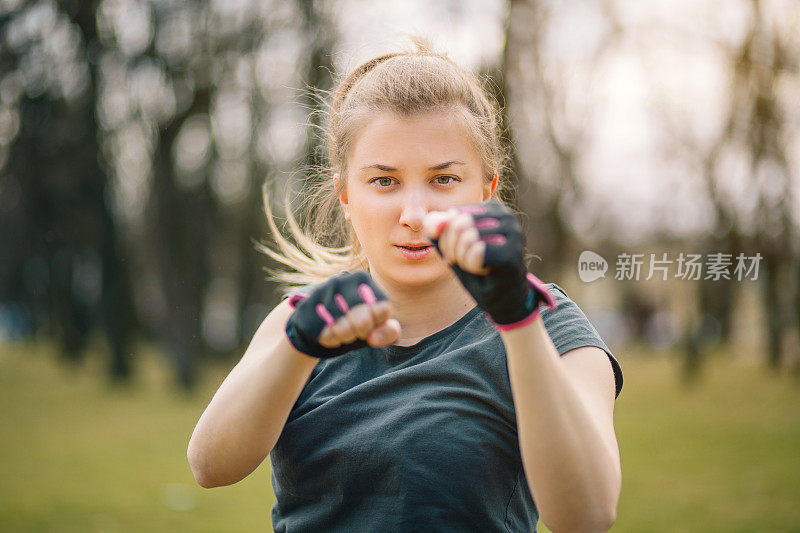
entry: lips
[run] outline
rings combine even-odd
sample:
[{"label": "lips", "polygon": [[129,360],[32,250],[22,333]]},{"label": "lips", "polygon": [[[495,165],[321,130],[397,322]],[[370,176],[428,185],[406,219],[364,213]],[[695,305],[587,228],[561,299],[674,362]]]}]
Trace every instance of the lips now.
[{"label": "lips", "polygon": [[426,247],[431,246],[431,244],[427,242],[418,242],[414,243],[404,243],[396,245],[397,246],[405,248],[422,248]]},{"label": "lips", "polygon": [[421,260],[428,256],[433,248],[429,243],[406,243],[408,244],[396,245],[395,246],[406,259],[411,260]]}]

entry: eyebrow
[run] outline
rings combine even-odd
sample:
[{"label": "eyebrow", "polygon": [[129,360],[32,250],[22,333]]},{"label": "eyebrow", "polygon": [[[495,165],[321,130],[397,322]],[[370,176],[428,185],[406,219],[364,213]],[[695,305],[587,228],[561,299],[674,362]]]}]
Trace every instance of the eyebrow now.
[{"label": "eyebrow", "polygon": [[[465,163],[461,161],[457,160],[452,160],[445,162],[441,163],[429,168],[428,170],[432,171],[445,169],[453,165],[465,165]],[[394,172],[399,169],[379,163],[375,163],[361,168],[361,170],[365,170],[373,168],[386,172]]]}]

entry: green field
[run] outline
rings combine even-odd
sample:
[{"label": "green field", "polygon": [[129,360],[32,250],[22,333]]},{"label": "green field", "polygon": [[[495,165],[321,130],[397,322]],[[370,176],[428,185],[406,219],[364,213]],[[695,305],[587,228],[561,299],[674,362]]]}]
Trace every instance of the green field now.
[{"label": "green field", "polygon": [[[102,360],[90,357],[82,368],[72,369],[56,363],[56,356],[46,344],[0,346],[0,531],[134,532],[147,531],[270,531],[269,511],[273,499],[266,462],[245,480],[231,487],[203,489],[195,484],[184,455],[192,427],[228,369],[220,367],[208,371],[201,389],[193,396],[178,395],[170,385],[164,364],[154,351],[143,350],[138,361],[138,373],[133,386],[113,390],[100,379]],[[616,426],[621,450],[624,482],[618,520],[612,531],[800,531],[800,383],[788,375],[771,376],[752,363],[721,353],[715,354],[698,389],[683,389],[677,378],[677,361],[670,355],[627,352],[620,356],[626,383],[616,406]]]}]

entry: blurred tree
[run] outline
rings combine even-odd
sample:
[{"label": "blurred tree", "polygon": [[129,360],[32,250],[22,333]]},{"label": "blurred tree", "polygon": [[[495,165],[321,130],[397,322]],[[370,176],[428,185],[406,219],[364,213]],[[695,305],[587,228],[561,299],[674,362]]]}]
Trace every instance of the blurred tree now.
[{"label": "blurred tree", "polygon": [[[797,71],[800,43],[790,21],[797,20],[800,13],[796,8],[793,14],[768,8],[759,0],[747,0],[750,11],[741,40],[730,42],[730,36],[719,37],[715,44],[727,62],[730,79],[729,101],[719,133],[708,146],[696,139],[678,117],[664,117],[673,138],[673,146],[698,168],[715,214],[715,229],[703,238],[703,249],[708,253],[728,253],[734,265],[739,254],[750,257],[760,254],[759,282],[764,310],[768,367],[778,369],[781,364],[784,341],[793,316],[797,316],[800,299],[785,287],[800,287],[796,265],[800,256],[797,237],[799,221],[793,221],[791,211],[792,177],[797,175],[797,161],[791,157],[786,111],[797,105],[796,91],[783,91]],[[698,320],[692,323],[684,336],[686,349],[685,374],[689,377],[698,371],[704,351],[715,344],[730,341],[735,295],[741,283],[732,275],[730,279],[703,279],[698,284]],[[731,202],[719,185],[726,179],[731,159],[746,168],[748,196],[755,198],[753,213],[743,214],[743,206]]]},{"label": "blurred tree", "polygon": [[[702,143],[693,127],[697,124],[668,104],[657,110],[674,139],[656,150],[668,154],[671,168],[691,161],[685,170],[700,176],[714,214],[714,227],[700,237],[700,251],[695,236],[677,243],[668,226],[647,237],[647,243],[681,247],[731,258],[731,273],[741,255],[750,258],[761,252],[760,279],[766,319],[768,361],[774,369],[780,364],[782,347],[793,338],[786,329],[798,312],[800,298],[798,221],[791,218],[792,178],[798,175],[791,147],[797,138],[797,127],[789,122],[796,112],[797,65],[800,52],[800,34],[792,30],[800,16],[795,6],[787,13],[779,3],[762,0],[743,0],[741,4],[751,10],[742,17],[743,33],[716,35],[718,42],[705,41],[699,48],[717,47],[731,74],[727,108],[716,140]],[[608,253],[621,247],[603,211],[592,208],[592,199],[586,197],[585,187],[593,170],[587,167],[589,148],[597,141],[598,125],[590,120],[592,108],[605,104],[582,92],[621,63],[612,61],[636,57],[647,63],[647,47],[673,46],[676,38],[684,40],[695,31],[704,37],[712,33],[710,28],[662,15],[633,17],[622,1],[607,0],[585,9],[534,0],[509,0],[503,66],[504,89],[515,146],[514,166],[520,176],[519,201],[524,211],[530,213],[529,248],[547,260],[537,271],[552,278],[571,267],[574,255],[588,244],[572,223],[581,210],[582,226],[591,227]],[[695,282],[697,312],[684,335],[686,378],[696,377],[705,351],[717,343],[731,341],[733,330],[733,313],[740,282],[733,273],[729,278],[704,277]],[[629,316],[635,340],[644,340],[648,319],[637,302],[649,301],[632,285],[621,289],[623,311]],[[748,203],[730,199],[729,188],[731,164],[748,168],[747,186],[756,200],[754,213],[746,213]],[[591,18],[592,34],[564,49],[563,26],[571,14],[584,16],[583,25]],[[712,123],[715,118],[689,105],[691,116]],[[632,72],[631,62],[620,72]],[[649,92],[665,90],[654,85]],[[730,29],[730,21],[718,27]],[[693,217],[684,209],[680,216]]]},{"label": "blurred tree", "polygon": [[[103,104],[107,112],[105,146],[115,163],[121,217],[128,220],[128,231],[142,257],[137,265],[137,308],[165,347],[178,383],[188,390],[195,382],[202,353],[225,355],[240,351],[275,301],[270,284],[264,282],[263,259],[252,243],[263,226],[261,187],[266,175],[276,182],[282,168],[291,167],[316,152],[312,144],[303,152],[295,124],[306,121],[303,105],[292,101],[291,88],[303,82],[312,87],[330,87],[329,70],[317,64],[329,60],[333,36],[323,3],[294,1],[270,4],[250,0],[234,6],[218,3],[144,5],[117,0],[105,0],[98,16],[104,30],[106,66]],[[129,202],[126,186],[139,181],[140,202]],[[287,180],[269,185],[278,189],[293,185]],[[133,30],[132,20],[138,20],[139,30]],[[138,167],[127,166],[133,159]]]},{"label": "blurred tree", "polygon": [[[64,1],[34,0],[0,5],[0,223],[11,230],[0,233],[0,303],[24,302],[40,335],[57,337],[69,359],[78,361],[93,328],[102,328],[111,347],[110,375],[125,379],[133,369],[131,343],[137,334],[151,335],[163,343],[178,383],[191,389],[202,355],[225,356],[239,353],[276,299],[261,267],[265,258],[254,250],[253,241],[263,230],[261,186],[265,179],[272,190],[302,189],[314,175],[301,173],[324,162],[318,131],[322,98],[332,85],[332,55],[339,38],[334,2],[306,0],[177,3],[130,0]],[[730,100],[717,139],[701,144],[679,117],[666,117],[676,150],[701,177],[716,216],[713,230],[703,237],[703,252],[761,254],[762,299],[767,312],[770,365],[778,366],[792,320],[800,324],[800,253],[790,197],[798,162],[790,147],[798,126],[792,123],[800,44],[790,16],[777,17],[772,1],[741,0],[752,9],[741,39],[729,37],[719,47],[730,66]],[[530,268],[543,278],[557,280],[587,243],[575,220],[578,213],[611,252],[621,247],[604,211],[587,192],[592,176],[590,151],[602,129],[590,120],[593,107],[603,103],[586,97],[632,30],[620,2],[608,0],[580,9],[597,35],[569,45],[569,59],[558,48],[564,18],[581,11],[573,5],[531,0],[509,0],[503,54],[496,96],[506,104],[504,119],[513,148],[511,166],[530,251],[541,257]],[[736,280],[697,281],[699,318],[686,334],[687,376],[700,367],[705,347],[730,337]],[[732,158],[745,164],[756,207],[752,221],[719,190]],[[643,334],[647,326],[637,285],[623,282],[623,306],[640,318],[634,330]],[[305,87],[300,99],[292,88]]]},{"label": "blurred tree", "polygon": [[[538,0],[510,0],[507,9],[506,36],[502,65],[503,93],[507,108],[506,115],[514,148],[512,161],[513,169],[518,176],[518,200],[523,212],[531,214],[527,232],[528,248],[543,260],[530,266],[545,279],[556,279],[573,264],[575,252],[583,241],[565,217],[565,213],[578,208],[585,201],[583,183],[586,178],[580,162],[591,135],[585,113],[581,112],[579,103],[571,100],[566,88],[569,65],[553,59],[547,52],[555,30],[551,21],[555,6]],[[612,49],[621,32],[610,8],[606,17],[612,22],[605,26],[606,33],[592,53],[586,66],[589,78],[602,57]]]},{"label": "blurred tree", "polygon": [[130,338],[135,325],[131,302],[129,277],[106,197],[108,178],[97,156],[98,129],[94,115],[96,77],[92,51],[96,43],[93,2],[64,2],[59,4],[42,0],[25,4],[0,18],[0,42],[2,117],[13,122],[15,131],[2,140],[8,157],[0,172],[2,182],[15,184],[16,198],[2,209],[3,225],[11,230],[1,242],[4,270],[0,287],[0,300],[17,300],[32,308],[36,332],[55,336],[60,342],[64,356],[75,362],[80,361],[90,330],[97,325],[105,330],[111,349],[109,372],[115,380],[129,377]]},{"label": "blurred tree", "polygon": [[[542,74],[541,51],[547,24],[547,11],[538,0],[511,0],[508,4],[505,45],[503,55],[503,89],[507,107],[506,116],[512,132],[511,137],[514,142],[513,164],[519,180],[517,200],[522,211],[529,214],[530,221],[526,230],[528,249],[542,259],[541,265],[535,262],[529,266],[543,279],[554,279],[562,270],[570,236],[559,212],[559,206],[567,189],[575,186],[571,149],[563,145],[553,132],[553,116],[552,87]],[[549,189],[541,176],[555,169],[545,168],[539,162],[546,159],[541,152],[554,157],[559,163],[556,167],[558,176],[552,176],[552,181],[558,185]]]},{"label": "blurred tree", "polygon": [[322,164],[327,158],[327,154],[320,154],[322,145],[319,137],[318,130],[322,125],[322,111],[320,98],[312,95],[322,96],[331,89],[333,82],[333,72],[334,68],[332,52],[336,41],[336,34],[329,14],[318,0],[296,0],[302,17],[302,22],[301,26],[308,43],[308,60],[303,82],[312,91],[305,95],[305,104],[309,112],[309,126],[306,145],[304,168],[314,168]]},{"label": "blurred tree", "polygon": [[2,256],[1,302],[24,302],[32,311],[40,334],[58,336],[66,354],[77,359],[93,327],[103,327],[112,349],[111,375],[127,378],[132,368],[130,344],[137,332],[155,336],[165,347],[178,384],[190,389],[196,380],[200,353],[230,354],[241,349],[274,302],[270,284],[264,282],[263,260],[252,243],[264,226],[261,187],[266,176],[278,177],[278,166],[294,166],[317,153],[312,143],[303,150],[302,133],[295,125],[306,121],[303,103],[293,102],[287,87],[330,88],[330,57],[335,38],[328,3],[305,1],[182,4],[111,0],[89,2],[34,0],[6,12],[0,4],[0,185],[3,190],[0,221],[14,230],[0,237]]},{"label": "blurred tree", "polygon": [[96,177],[93,190],[89,196],[89,202],[99,213],[97,229],[100,233],[100,255],[102,282],[99,308],[102,326],[111,349],[110,375],[115,381],[128,379],[132,371],[131,343],[138,327],[133,306],[132,286],[124,244],[120,242],[117,226],[107,201],[108,189],[108,176],[104,167],[100,166],[98,139],[100,133],[96,119],[95,108],[97,95],[98,67],[96,54],[98,45],[96,23],[97,1],[87,2],[74,2],[73,21],[81,31],[86,50],[89,79],[86,95],[86,103],[82,110],[83,117],[78,121],[87,128],[86,138],[81,140],[80,152],[90,172]]}]

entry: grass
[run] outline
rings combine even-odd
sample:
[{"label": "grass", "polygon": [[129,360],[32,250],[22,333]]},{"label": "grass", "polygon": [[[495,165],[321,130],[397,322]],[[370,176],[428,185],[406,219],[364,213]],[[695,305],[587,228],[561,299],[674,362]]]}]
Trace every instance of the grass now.
[{"label": "grass", "polygon": [[209,532],[270,530],[269,510],[273,499],[266,463],[237,485],[209,490],[196,485],[186,459],[186,447],[193,427],[224,375],[224,368],[210,372],[200,390],[192,396],[176,394],[156,354],[144,351],[139,362],[140,372],[131,388],[109,388],[101,378],[100,360],[89,361],[84,369],[71,369],[55,363],[56,357],[46,346],[32,345],[11,350],[6,346],[0,354],[0,502],[0,531],[62,531],[67,532],[186,531]]},{"label": "grass", "polygon": [[678,378],[678,362],[675,358],[641,355],[623,363],[626,382],[616,406],[615,421],[623,467],[623,486],[617,529],[631,531],[800,531],[800,384],[792,375],[768,373],[761,364],[723,352],[716,352],[711,358],[698,387],[684,388]]},{"label": "grass", "polygon": [[[273,501],[267,461],[237,485],[207,490],[196,485],[185,458],[187,441],[196,421],[231,365],[209,368],[198,392],[183,396],[173,389],[161,360],[153,350],[140,351],[136,379],[131,387],[110,388],[103,382],[100,356],[89,358],[83,368],[73,369],[60,364],[48,344],[32,344],[0,347],[0,531],[126,532],[131,531],[254,531],[270,529],[269,511]],[[713,356],[698,387],[685,389],[677,379],[678,367],[675,356],[631,351],[622,356],[625,385],[616,405],[615,421],[622,459],[624,482],[617,523],[612,531],[800,531],[800,383],[788,375],[770,375],[752,362],[718,353]]]}]

